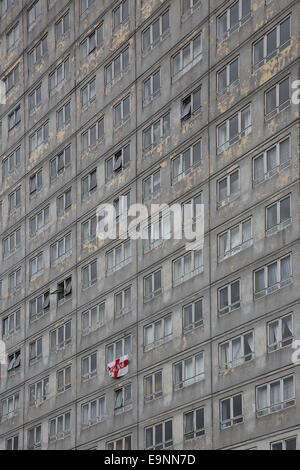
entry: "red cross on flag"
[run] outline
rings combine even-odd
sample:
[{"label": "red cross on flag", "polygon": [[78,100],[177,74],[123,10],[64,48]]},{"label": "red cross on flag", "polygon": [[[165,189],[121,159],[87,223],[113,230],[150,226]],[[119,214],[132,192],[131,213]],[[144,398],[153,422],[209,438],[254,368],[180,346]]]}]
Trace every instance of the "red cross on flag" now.
[{"label": "red cross on flag", "polygon": [[128,356],[126,355],[119,358],[115,360],[115,361],[108,364],[107,367],[110,376],[114,378],[118,378],[127,374],[128,372]]}]

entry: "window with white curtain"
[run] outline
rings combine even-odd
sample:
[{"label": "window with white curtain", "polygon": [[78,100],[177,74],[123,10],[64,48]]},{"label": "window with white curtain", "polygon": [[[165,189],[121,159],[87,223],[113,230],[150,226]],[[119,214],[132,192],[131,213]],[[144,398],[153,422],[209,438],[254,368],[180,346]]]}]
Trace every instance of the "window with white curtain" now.
[{"label": "window with white curtain", "polygon": [[82,427],[85,428],[96,424],[105,420],[105,397],[100,398],[92,401],[82,406]]},{"label": "window with white curtain", "polygon": [[254,185],[258,184],[266,180],[279,173],[283,169],[289,165],[291,161],[290,141],[290,137],[288,137],[283,140],[277,143],[273,146],[258,156],[253,159],[253,181]]},{"label": "window with white curtain", "polygon": [[234,425],[242,423],[244,419],[243,416],[243,397],[241,393],[236,395],[220,401],[221,429],[225,429]]},{"label": "window with white curtain", "polygon": [[203,250],[194,250],[189,252],[183,256],[174,261],[173,262],[173,284],[176,285],[181,283],[195,276],[203,271]]},{"label": "window with white curtain", "polygon": [[3,400],[2,399],[1,420],[3,422],[14,417],[18,412],[20,407],[19,395],[19,391],[13,395]]},{"label": "window with white curtain", "polygon": [[217,141],[218,153],[225,151],[228,147],[236,143],[246,136],[251,133],[252,129],[251,106],[249,105],[243,109],[233,116],[221,124],[217,129]]},{"label": "window with white curtain", "polygon": [[257,416],[260,417],[272,413],[283,410],[291,406],[295,405],[295,389],[294,376],[288,376],[274,381],[264,385],[257,387],[256,394],[256,402]]},{"label": "window with white curtain", "polygon": [[37,382],[29,387],[29,405],[31,406],[35,406],[41,404],[48,398],[49,392],[49,377],[47,377]]},{"label": "window with white curtain", "polygon": [[220,345],[219,350],[219,366],[222,371],[230,369],[236,367],[254,359],[254,336],[253,332],[250,332],[235,338],[224,343]]},{"label": "window with white curtain", "polygon": [[50,426],[49,437],[50,441],[58,440],[64,438],[71,433],[71,412],[69,411],[55,418],[50,420]]},{"label": "window with white curtain", "polygon": [[116,390],[115,391],[115,403],[114,407],[115,411],[115,414],[119,414],[123,412],[125,412],[131,409],[132,407],[132,384],[128,384]]},{"label": "window with white curtain", "polygon": [[241,251],[251,246],[253,242],[252,235],[252,219],[249,219],[241,223],[230,229],[218,236],[218,252],[220,261],[232,256]]},{"label": "window with white curtain", "polygon": [[147,351],[157,347],[164,343],[170,341],[172,337],[172,318],[171,313],[163,318],[149,325],[144,328],[144,350]]},{"label": "window with white curtain", "polygon": [[254,276],[255,299],[258,299],[274,292],[292,283],[292,261],[291,254],[280,259],[275,261],[268,265],[255,271]]},{"label": "window with white curtain", "polygon": [[174,365],[173,372],[174,390],[178,390],[185,387],[205,379],[204,378],[204,356],[203,352],[202,352],[192,357],[190,357]]},{"label": "window with white curtain", "polygon": [[286,197],[281,199],[275,203],[271,205],[266,208],[266,231],[267,235],[271,235],[287,227],[291,222],[291,196]]},{"label": "window with white curtain", "polygon": [[268,323],[268,352],[272,352],[274,351],[291,345],[293,341],[294,337],[294,333],[293,316],[292,314],[288,314],[278,319]]}]

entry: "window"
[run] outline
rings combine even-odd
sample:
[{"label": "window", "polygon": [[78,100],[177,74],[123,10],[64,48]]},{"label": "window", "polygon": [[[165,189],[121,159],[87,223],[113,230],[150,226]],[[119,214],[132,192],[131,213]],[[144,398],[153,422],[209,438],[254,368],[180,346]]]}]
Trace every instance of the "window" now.
[{"label": "window", "polygon": [[172,171],[173,185],[179,181],[199,167],[201,165],[202,155],[202,144],[201,140],[185,150],[178,156],[172,160]]},{"label": "window", "polygon": [[270,178],[278,173],[290,164],[291,157],[290,152],[290,136],[282,141],[276,144],[255,158],[253,160],[253,179],[254,185],[258,184]]},{"label": "window", "polygon": [[71,253],[71,234],[69,234],[64,237],[51,246],[50,250],[51,252],[51,264],[53,265],[60,261]]},{"label": "window", "polygon": [[63,37],[69,32],[70,26],[70,19],[69,10],[55,25],[55,29],[56,39],[57,43],[61,41],[62,41]]},{"label": "window", "polygon": [[107,450],[131,450],[131,436],[127,436],[122,438],[121,438],[114,441],[108,442],[106,448],[107,446]]},{"label": "window", "polygon": [[119,316],[123,315],[127,313],[131,310],[132,303],[131,296],[131,286],[130,286],[115,294],[114,300],[115,310],[115,316]]},{"label": "window", "polygon": [[42,96],[42,88],[40,84],[33,92],[29,94],[29,113],[31,114],[37,110],[37,109],[41,104],[42,99],[41,94]]},{"label": "window", "polygon": [[15,108],[15,110],[8,115],[8,130],[10,131],[15,127],[19,125],[21,121],[21,119],[20,104],[19,106]]},{"label": "window", "polygon": [[94,78],[84,87],[82,88],[81,92],[81,96],[82,108],[83,110],[87,109],[96,98],[96,78]]},{"label": "window", "polygon": [[160,69],[159,69],[151,75],[148,79],[144,81],[143,88],[143,104],[146,105],[152,101],[160,94],[161,82],[161,73]]},{"label": "window", "polygon": [[173,261],[173,281],[174,285],[184,282],[187,280],[203,271],[203,254],[202,250],[194,250],[189,252],[183,256]]},{"label": "window", "polygon": [[188,121],[195,116],[200,113],[201,109],[201,88],[192,93],[181,102],[181,122],[183,126],[187,120]]},{"label": "window", "polygon": [[161,188],[161,184],[160,169],[159,169],[153,173],[149,176],[143,181],[143,198],[145,203],[157,197],[160,193]]},{"label": "window", "polygon": [[82,153],[84,154],[86,153],[104,139],[104,118],[101,118],[86,131],[82,134]]},{"label": "window", "polygon": [[203,299],[200,299],[190,304],[183,307],[183,329],[184,333],[186,333],[198,327],[203,325]]},{"label": "window", "polygon": [[103,302],[98,305],[93,307],[89,310],[82,313],[82,334],[85,335],[90,333],[91,332],[96,330],[104,325],[105,315],[105,302]]},{"label": "window", "polygon": [[106,86],[110,87],[120,79],[121,79],[124,74],[125,74],[129,67],[129,47],[128,47],[123,51],[105,68],[105,72]]},{"label": "window", "polygon": [[7,44],[8,50],[11,50],[16,44],[19,39],[20,35],[20,29],[19,22],[17,22],[10,30],[7,34]]},{"label": "window", "polygon": [[266,266],[257,270],[254,274],[255,296],[256,300],[272,293],[292,283],[292,262],[291,255],[289,255],[277,260]]},{"label": "window", "polygon": [[200,5],[201,4],[200,0],[182,0],[182,17],[186,17],[194,12]]},{"label": "window", "polygon": [[13,68],[7,75],[4,81],[5,81],[6,93],[8,93],[18,84],[19,80],[19,64]]},{"label": "window", "polygon": [[59,370],[57,373],[57,393],[61,393],[71,388],[71,366],[68,366],[63,369]]},{"label": "window", "polygon": [[218,42],[221,42],[227,38],[231,34],[238,29],[251,18],[251,0],[240,0],[235,3],[222,14],[217,20],[217,24]]},{"label": "window", "polygon": [[28,29],[30,30],[37,22],[37,21],[41,15],[41,0],[38,0],[38,1],[34,3],[32,7],[28,10]]},{"label": "window", "polygon": [[13,9],[15,0],[0,0],[0,17],[3,18],[4,18],[5,15]]},{"label": "window", "polygon": [[239,394],[232,397],[220,401],[221,412],[220,410],[221,418],[221,430],[243,422],[244,418],[243,417],[243,401],[242,394]]},{"label": "window", "polygon": [[160,42],[164,40],[167,35],[169,31],[169,9],[162,14],[162,15],[152,22],[150,26],[142,32],[142,49],[144,56],[157,46]]},{"label": "window", "polygon": [[288,376],[274,381],[264,385],[257,387],[256,393],[256,397],[257,415],[259,417],[272,413],[283,410],[291,406],[295,405],[295,391],[294,376]]},{"label": "window", "polygon": [[89,13],[94,7],[95,3],[95,0],[80,0],[80,13],[81,15]]},{"label": "window", "polygon": [[34,341],[29,344],[29,362],[31,363],[36,362],[42,358],[42,338],[38,338],[38,339]]},{"label": "window", "polygon": [[167,421],[147,428],[145,428],[145,432],[146,450],[159,450],[173,446],[172,425],[172,419]]},{"label": "window", "polygon": [[106,360],[107,364],[108,364],[115,361],[120,358],[126,355],[129,356],[131,353],[131,336],[127,336],[106,347]]},{"label": "window", "polygon": [[3,258],[5,258],[17,250],[20,246],[21,233],[21,229],[19,228],[7,237],[3,239]]},{"label": "window", "polygon": [[199,408],[199,409],[184,414],[184,439],[186,440],[193,439],[197,437],[199,437],[205,434],[204,423],[204,408]]},{"label": "window", "polygon": [[30,197],[31,197],[37,194],[42,188],[42,182],[43,184],[42,177],[42,170],[37,171],[34,175],[30,176],[29,183],[29,187]]},{"label": "window", "polygon": [[217,73],[217,78],[218,96],[220,97],[229,92],[240,83],[239,72],[239,58],[237,58],[228,64]]},{"label": "window", "polygon": [[32,71],[35,66],[41,63],[42,59],[44,59],[47,54],[48,51],[47,46],[47,35],[45,35],[35,46],[29,53],[29,71]]},{"label": "window", "polygon": [[218,248],[219,260],[223,260],[236,254],[252,245],[252,219],[248,219],[247,221],[242,222],[236,226],[228,230],[222,234],[218,236]]},{"label": "window", "polygon": [[63,174],[67,168],[71,165],[71,147],[70,145],[67,147],[58,154],[55,158],[51,160],[50,165],[50,177],[52,180],[56,179],[58,175]]},{"label": "window", "polygon": [[240,170],[238,169],[233,171],[220,180],[219,180],[217,184],[218,188],[218,209],[227,204],[235,198],[240,194]]},{"label": "window", "polygon": [[55,418],[50,420],[50,430],[49,437],[50,441],[53,441],[65,438],[68,434],[69,436],[71,432],[71,412],[69,411]]},{"label": "window", "polygon": [[57,286],[57,302],[60,303],[70,298],[72,293],[72,278],[71,276],[60,282]]},{"label": "window", "polygon": [[11,451],[19,450],[19,448],[18,441],[19,443],[18,435],[15,436],[10,438],[9,437],[6,441],[6,450]]},{"label": "window", "polygon": [[9,276],[9,292],[12,293],[16,290],[21,288],[21,268],[18,268],[16,271],[12,272]]},{"label": "window", "polygon": [[171,340],[172,338],[172,318],[171,314],[170,314],[148,326],[144,327],[144,351],[148,351],[161,345]]},{"label": "window", "polygon": [[253,332],[251,332],[235,338],[220,345],[219,352],[219,358],[220,368],[222,371],[230,369],[236,367],[254,359],[254,337]]},{"label": "window", "polygon": [[42,447],[41,446],[41,424],[40,424],[28,430],[27,437],[28,435],[28,450],[31,450]]},{"label": "window", "polygon": [[21,187],[19,187],[8,196],[9,202],[9,213],[12,213],[16,211],[21,205]]},{"label": "window", "polygon": [[115,128],[119,127],[125,123],[130,117],[130,96],[127,96],[117,104],[114,108],[114,124]]},{"label": "window", "polygon": [[149,275],[144,278],[144,301],[147,301],[161,294],[162,290],[162,282],[161,273],[162,275],[161,269],[160,269],[155,272]]},{"label": "window", "polygon": [[97,261],[95,260],[88,265],[83,268],[82,271],[82,281],[83,289],[87,288],[93,285],[97,282]]},{"label": "window", "polygon": [[46,378],[30,386],[29,387],[29,404],[30,406],[34,406],[42,404],[48,397],[49,393],[49,377]]},{"label": "window", "polygon": [[186,359],[174,365],[174,390],[178,390],[195,383],[200,381],[204,379],[204,356],[203,352],[202,352],[194,356]]},{"label": "window", "polygon": [[131,240],[128,240],[123,243],[119,245],[111,251],[107,252],[106,256],[107,270],[107,274],[111,273],[123,267],[127,264],[131,262]]},{"label": "window", "polygon": [[18,351],[17,351],[13,353],[8,356],[8,363],[7,372],[9,372],[11,373],[15,371],[20,367],[21,363],[21,353],[19,349]]},{"label": "window", "polygon": [[217,128],[218,146],[218,153],[225,151],[228,147],[236,143],[251,132],[252,128],[251,111],[250,104],[247,107],[240,111],[232,117],[226,121]]},{"label": "window", "polygon": [[113,26],[114,30],[118,29],[124,23],[129,19],[129,0],[123,0],[119,5],[113,12]]},{"label": "window", "polygon": [[266,120],[270,120],[277,114],[290,105],[290,78],[288,77],[276,85],[266,92],[265,99],[265,114]]},{"label": "window", "polygon": [[130,166],[130,144],[128,144],[118,151],[111,157],[107,160],[106,161],[106,180],[109,181],[120,174],[121,172]]},{"label": "window", "polygon": [[172,59],[173,67],[173,77],[178,76],[178,77],[185,73],[201,60],[202,54],[202,37],[201,33],[182,48],[178,53],[174,55]]},{"label": "window", "polygon": [[59,350],[64,348],[71,343],[72,339],[71,334],[71,321],[69,321],[54,330],[50,332],[50,348],[52,351]]},{"label": "window", "polygon": [[145,377],[144,380],[144,396],[145,402],[149,402],[153,400],[157,399],[161,397],[163,393],[162,388],[162,371],[159,371],[155,373]]},{"label": "window", "polygon": [[96,27],[82,43],[81,45],[82,55],[83,60],[85,60],[94,53],[102,46],[103,42],[103,25],[102,23]]},{"label": "window", "polygon": [[293,331],[294,331],[293,322],[293,314],[289,314],[269,323],[267,327],[268,331],[268,352],[272,352],[277,350],[291,345],[293,341],[294,336]]},{"label": "window", "polygon": [[50,307],[50,292],[48,291],[44,293],[35,298],[29,302],[29,310],[30,320],[31,322],[36,320],[48,312]]},{"label": "window", "polygon": [[291,21],[290,17],[279,24],[273,29],[253,45],[253,66],[254,70],[256,70],[265,64],[274,57],[281,53],[284,49],[290,45],[291,33]]},{"label": "window", "polygon": [[40,275],[43,271],[43,253],[41,253],[36,256],[29,261],[29,272],[30,280],[31,280]]},{"label": "window", "polygon": [[82,244],[88,243],[95,239],[96,238],[97,226],[97,216],[93,216],[92,218],[82,224]]},{"label": "window", "polygon": [[29,138],[29,150],[31,155],[41,147],[47,143],[49,138],[49,122],[46,122],[46,123],[34,132]]},{"label": "window", "polygon": [[105,397],[101,397],[101,398],[92,401],[82,406],[82,427],[85,428],[96,424],[105,420]]},{"label": "window", "polygon": [[96,169],[83,178],[82,179],[82,196],[83,198],[87,196],[93,191],[97,188],[97,171]]},{"label": "window", "polygon": [[17,393],[3,400],[2,401],[2,414],[1,412],[2,422],[3,422],[14,417],[18,412],[20,407],[19,400],[19,393]]},{"label": "window", "polygon": [[60,131],[69,124],[71,120],[70,111],[70,102],[66,104],[57,112],[57,130]]},{"label": "window", "polygon": [[152,223],[145,228],[144,227],[143,231],[144,253],[148,253],[148,252],[162,244],[165,240],[169,240],[171,236],[171,220],[170,213],[166,213],[161,215],[158,213],[151,218]]},{"label": "window", "polygon": [[132,409],[132,388],[131,384],[129,384],[116,390],[115,391],[115,403],[114,407],[115,411],[115,414],[117,414],[128,411],[128,410]]},{"label": "window", "polygon": [[65,80],[67,80],[69,76],[70,63],[70,59],[68,56],[64,61],[60,63],[50,75],[50,91],[52,91]]},{"label": "window", "polygon": [[278,231],[283,229],[291,223],[291,197],[289,196],[278,201],[270,206],[266,208],[266,230],[268,236]]},{"label": "window", "polygon": [[270,449],[273,450],[297,450],[297,439],[296,437],[292,437],[280,441],[274,442],[270,444]]},{"label": "window", "polygon": [[228,313],[240,307],[240,280],[237,280],[223,287],[218,290],[218,311],[220,315]]},{"label": "window", "polygon": [[2,323],[2,338],[6,338],[20,330],[20,317],[21,313],[20,310],[17,311],[3,318]]},{"label": "window", "polygon": [[168,113],[150,126],[143,132],[143,147],[144,151],[150,151],[158,145],[165,139],[170,136],[170,113]]},{"label": "window", "polygon": [[82,379],[85,380],[91,379],[91,378],[96,376],[97,374],[97,354],[96,352],[82,359]]},{"label": "window", "polygon": [[29,226],[30,236],[33,237],[37,235],[40,231],[42,231],[49,222],[50,207],[48,205],[46,208],[39,212],[29,220]]},{"label": "window", "polygon": [[118,223],[123,220],[127,218],[128,211],[130,207],[130,192],[128,192],[128,193],[121,196],[114,200],[113,202],[115,213],[116,219],[116,223]]},{"label": "window", "polygon": [[71,189],[70,189],[67,191],[62,195],[57,198],[57,215],[60,216],[64,215],[71,207],[72,206]]}]

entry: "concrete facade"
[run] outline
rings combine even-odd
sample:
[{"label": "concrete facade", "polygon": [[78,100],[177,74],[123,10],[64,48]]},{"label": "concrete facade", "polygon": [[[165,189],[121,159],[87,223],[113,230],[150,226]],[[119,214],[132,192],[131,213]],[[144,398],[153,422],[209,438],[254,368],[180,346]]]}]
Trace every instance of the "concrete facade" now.
[{"label": "concrete facade", "polygon": [[[10,362],[17,367],[1,365],[0,396],[0,450],[15,444],[20,449],[86,449],[129,448],[218,449],[269,449],[272,444],[296,437],[296,448],[300,447],[299,368],[292,361],[291,341],[300,339],[299,204],[299,106],[292,98],[292,83],[299,79],[299,1],[254,0],[242,2],[217,0],[186,1],[176,0],[129,0],[122,3],[124,21],[113,27],[120,1],[95,0],[83,13],[80,0],[13,1],[2,0],[0,15],[0,79],[8,83],[8,74],[18,66],[18,78],[8,92],[6,104],[0,105],[1,204],[0,333]],[[130,203],[143,202],[145,179],[160,169],[160,191],[150,203],[184,204],[200,194],[205,207],[205,237],[202,267],[179,282],[174,279],[174,261],[186,253],[183,241],[166,241],[146,253],[142,240],[132,241],[130,257],[113,271],[107,271],[107,253],[119,245],[120,241],[83,240],[83,224],[94,216],[98,206],[130,192]],[[252,360],[241,359],[238,365],[221,370],[221,344],[253,332]],[[107,372],[108,346],[130,336],[129,373],[116,381]],[[201,164],[190,169],[176,182],[173,177],[174,158],[201,140]],[[267,412],[259,417],[258,388],[292,376],[293,394],[282,386],[279,399],[267,403]],[[203,358],[204,371],[195,378],[183,379],[181,389],[175,386],[175,364],[197,356]],[[220,234],[251,219],[250,237],[235,244],[233,231],[231,251],[222,260]],[[145,345],[145,328],[171,314],[171,334],[151,348]],[[291,314],[292,326],[286,345],[280,336],[275,351],[269,351],[268,325]],[[106,178],[107,159],[130,143],[130,165],[111,179]],[[169,113],[170,128],[150,150],[144,150],[144,131]],[[240,280],[240,305],[226,313],[220,313],[221,289]],[[217,75],[238,57],[238,79],[220,95],[217,88]],[[242,394],[242,413],[237,423],[232,415],[225,428],[221,401]],[[105,77],[108,66],[129,46],[129,63],[109,86]],[[255,45],[263,38],[267,49],[267,35],[276,29],[276,49],[256,67]],[[202,321],[184,332],[184,307],[202,300]],[[162,393],[150,401],[145,401],[145,377],[162,371]],[[238,190],[220,204],[219,182],[239,169]],[[226,120],[229,134],[238,113],[241,127],[230,144],[220,147],[217,130]],[[182,122],[183,100],[201,89],[201,109]],[[146,105],[142,96],[146,80],[160,68],[159,93]],[[96,422],[83,426],[84,405],[105,397],[104,413],[98,409]],[[83,151],[83,134],[102,118],[105,127],[96,144]],[[145,298],[145,278],[161,269],[161,290],[151,299]],[[233,25],[235,4],[239,5],[239,21],[221,41],[217,28],[225,11]],[[104,317],[84,332],[83,313],[105,303]],[[130,95],[130,115],[117,128],[114,124],[115,105]],[[186,414],[204,408],[204,428],[200,426],[187,436]],[[86,58],[82,57],[83,42],[102,26],[104,36]],[[286,141],[286,159],[269,168],[268,151]],[[68,75],[51,90],[51,73],[68,59]],[[116,390],[131,384],[131,399],[116,411],[115,402]],[[51,259],[52,246],[71,233],[71,243],[57,260]],[[131,287],[130,302],[120,315],[116,311],[116,294]],[[70,146],[70,159],[53,178],[53,159]],[[41,399],[30,405],[30,386],[49,379]],[[50,291],[50,305],[45,301],[38,318],[32,318],[32,301]],[[83,360],[96,352],[96,374],[83,378]],[[58,391],[58,371],[71,366],[71,381],[64,391]],[[267,209],[279,200],[278,221],[270,232],[267,226]],[[97,282],[84,286],[85,267],[97,261]],[[72,292],[58,301],[58,284],[72,277]],[[95,79],[96,96],[83,108],[84,88]],[[276,86],[277,100],[273,116],[267,115],[268,94]],[[70,102],[70,121],[59,130],[60,109]],[[264,273],[268,285],[258,294],[256,271],[269,266]],[[5,174],[5,160],[20,148],[20,160]],[[168,11],[169,25],[157,35],[155,21]],[[85,178],[96,170],[97,186],[84,193]],[[254,158],[264,155],[264,169],[257,184]],[[41,85],[41,103],[30,111],[31,94]],[[47,123],[38,146],[31,151],[32,135]],[[279,202],[290,195],[290,215],[284,218]],[[32,217],[40,215],[41,227],[32,237],[30,230]],[[10,116],[20,105],[20,121],[9,130]],[[288,100],[282,100],[280,84],[288,77]],[[32,191],[32,177],[42,170],[42,182]],[[64,195],[63,212],[58,214],[59,198],[71,189],[71,202]],[[142,50],[150,26],[153,42],[147,51]],[[15,288],[10,292],[11,275],[22,269]],[[182,50],[180,70],[175,73],[174,57]],[[69,324],[57,333],[59,347],[53,349],[54,330]],[[63,32],[59,37],[60,20],[68,13]],[[34,268],[38,254],[44,259],[35,274]],[[36,63],[32,65],[30,52],[37,46]],[[250,105],[250,119],[240,113]],[[281,25],[289,17],[290,33]],[[288,276],[282,260],[289,256]],[[65,415],[59,422],[53,435],[54,419]],[[12,355],[20,351],[20,362],[12,360]],[[271,268],[276,270],[277,280],[272,282]],[[188,43],[194,54],[192,60],[186,49]],[[32,342],[42,339],[35,350]],[[168,431],[172,420],[171,438],[167,438]],[[250,3],[250,15],[243,16]],[[20,187],[19,196],[11,194]],[[188,375],[188,363],[182,366]]]}]

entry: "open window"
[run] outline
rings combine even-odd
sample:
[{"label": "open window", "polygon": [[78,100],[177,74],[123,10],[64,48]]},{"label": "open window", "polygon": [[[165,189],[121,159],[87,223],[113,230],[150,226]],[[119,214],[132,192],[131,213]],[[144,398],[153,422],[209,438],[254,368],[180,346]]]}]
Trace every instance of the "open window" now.
[{"label": "open window", "polygon": [[69,298],[72,292],[72,278],[70,277],[65,280],[61,282],[58,284],[57,293],[57,298],[58,302],[59,302],[65,299]]}]

